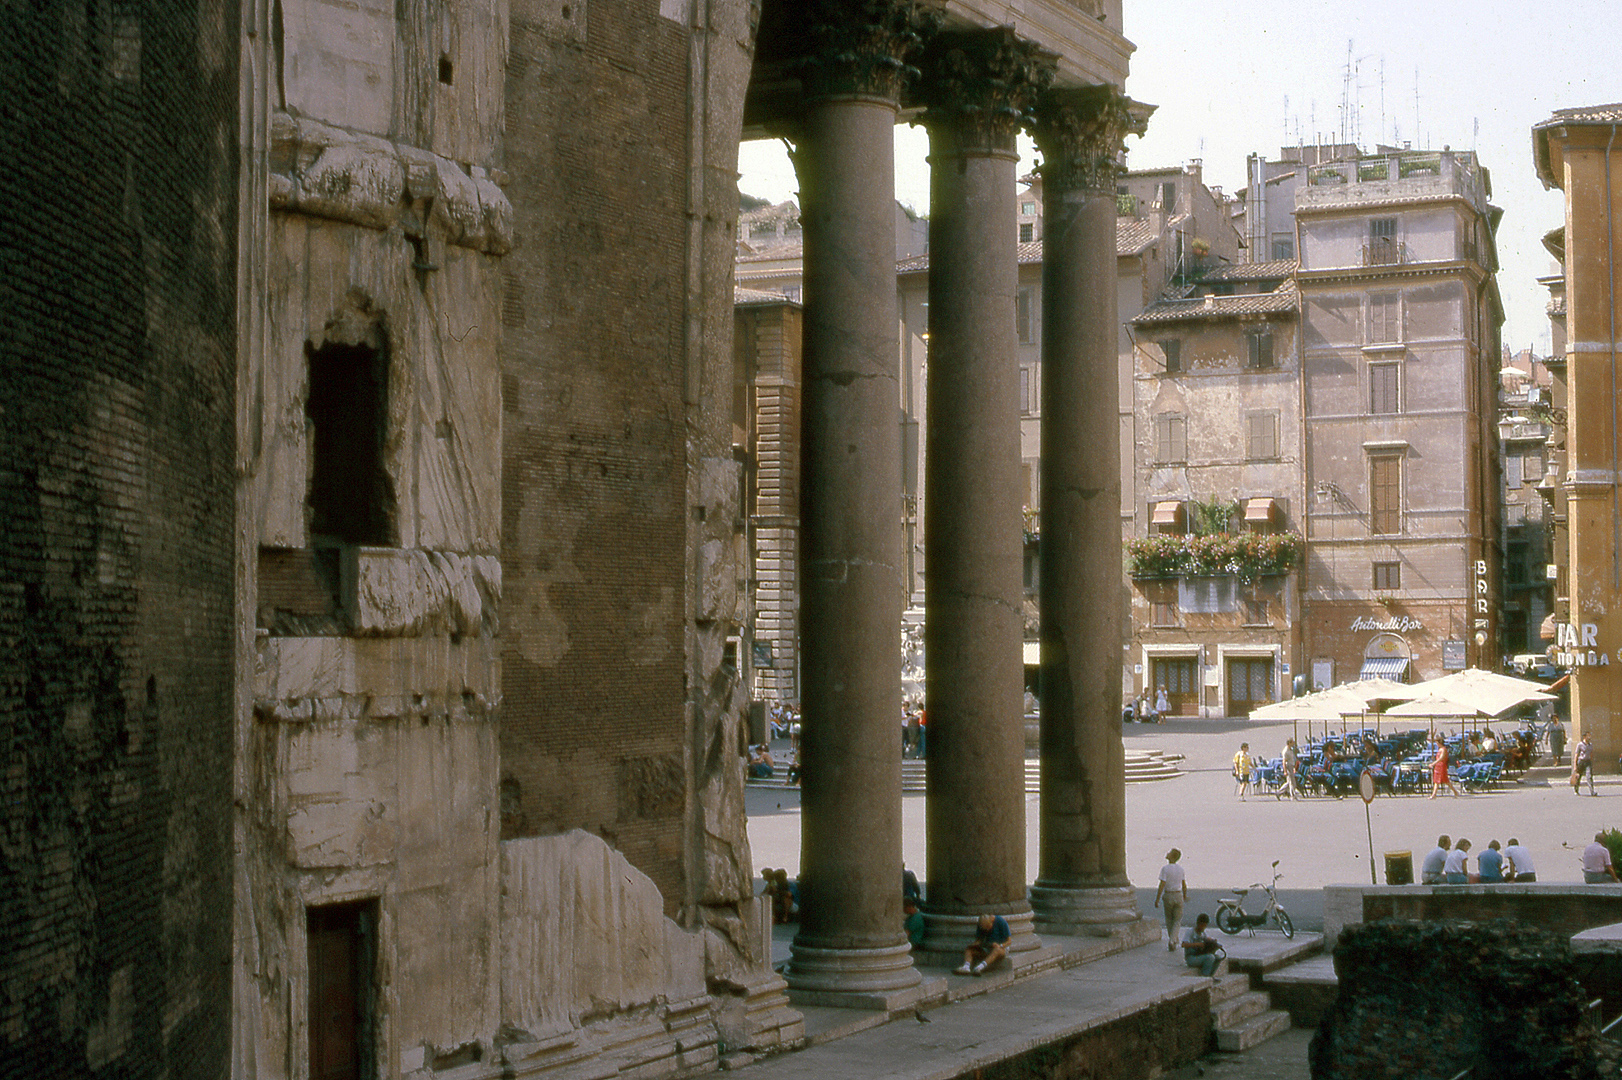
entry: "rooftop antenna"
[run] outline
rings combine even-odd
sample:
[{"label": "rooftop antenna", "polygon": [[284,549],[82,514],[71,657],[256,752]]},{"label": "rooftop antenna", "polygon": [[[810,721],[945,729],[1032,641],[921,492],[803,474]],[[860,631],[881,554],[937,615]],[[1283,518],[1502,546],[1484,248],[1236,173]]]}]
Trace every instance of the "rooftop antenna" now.
[{"label": "rooftop antenna", "polygon": [[[1386,131],[1385,79],[1384,64],[1384,57],[1381,53],[1380,60],[1379,76],[1380,100],[1380,137],[1377,142],[1383,141]],[[1393,146],[1396,141],[1393,137]]]},{"label": "rooftop antenna", "polygon": [[1348,38],[1347,49],[1347,57],[1342,74],[1342,96],[1340,104],[1340,118],[1339,141],[1343,145],[1350,141],[1351,126],[1351,90],[1353,75],[1353,40]]},{"label": "rooftop antenna", "polygon": [[1419,77],[1419,69],[1416,64],[1414,79],[1414,106],[1415,110],[1414,139],[1416,145],[1420,143],[1421,128],[1420,119],[1420,100]]},{"label": "rooftop antenna", "polygon": [[1289,97],[1287,93],[1283,96],[1283,140],[1284,144],[1288,144],[1289,140],[1290,118],[1289,113]]}]

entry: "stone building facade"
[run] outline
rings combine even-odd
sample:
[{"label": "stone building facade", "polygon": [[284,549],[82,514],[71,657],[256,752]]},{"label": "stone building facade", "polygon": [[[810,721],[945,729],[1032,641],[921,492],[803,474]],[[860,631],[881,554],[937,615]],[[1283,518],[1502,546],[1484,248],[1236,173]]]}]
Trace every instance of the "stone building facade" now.
[{"label": "stone building facade", "polygon": [[[1046,218],[1069,222],[1044,271],[1065,331],[1047,338],[1045,406],[1076,430],[1110,430],[1090,413],[1089,387],[1112,356],[1113,163],[1138,116],[1120,93],[1129,53],[1118,3],[1049,3],[1021,39],[1013,5],[684,2],[547,5],[488,0],[447,8],[299,2],[240,9],[167,2],[132,13],[49,6],[23,16],[3,62],[18,99],[3,144],[31,199],[7,236],[58,236],[9,276],[3,590],[8,792],[0,1071],[50,1076],[455,1077],[686,1073],[716,1066],[722,1047],[791,1045],[803,1029],[768,958],[743,824],[740,685],[728,655],[746,613],[733,349],[737,142],[775,126],[793,133],[805,167],[805,487],[800,500],[806,738],[804,916],[786,986],[804,1001],[899,1001],[922,982],[899,931],[898,542],[897,345],[890,238],[889,129],[905,111],[926,110],[953,168],[936,203],[962,215],[941,250],[958,276],[934,310],[956,309],[959,354],[1013,340],[1011,289],[977,253],[979,236],[1005,235],[1011,206],[977,219],[978,191],[1013,191],[1010,115],[1036,125],[1053,171]],[[1016,922],[1023,956],[1042,928],[1142,933],[1124,863],[1124,794],[1116,702],[1080,692],[1097,683],[1097,567],[1078,557],[1119,543],[1113,440],[1043,454],[1054,491],[1105,491],[1096,505],[1046,499],[1045,662],[1043,862],[1031,897],[1025,872],[1018,624],[936,600],[977,684],[932,777],[998,770],[1009,798],[966,804],[948,784],[942,838],[973,830],[997,856],[974,868],[931,859],[930,931],[944,952],[987,905]],[[989,445],[941,482],[984,520],[1010,520],[994,560],[962,538],[932,561],[1018,594],[1017,414],[1010,376],[984,416],[974,382],[956,387],[962,437]]]},{"label": "stone building facade", "polygon": [[[1252,561],[1227,570],[1232,558],[1191,557],[1201,545],[1249,535],[1274,543],[1299,531],[1306,493],[1301,454],[1301,375],[1298,303],[1292,260],[1227,266],[1204,276],[1195,295],[1153,303],[1129,324],[1136,340],[1132,383],[1136,434],[1132,457],[1139,500],[1130,517],[1140,556],[1130,561],[1132,621],[1130,693],[1154,698],[1164,689],[1171,714],[1243,715],[1259,705],[1289,695],[1292,665],[1298,662],[1301,631],[1301,576],[1293,561],[1274,566]],[[1163,545],[1166,550],[1152,553],[1143,545]]]},{"label": "stone building facade", "polygon": [[1535,168],[1543,183],[1565,193],[1565,224],[1558,248],[1565,271],[1553,297],[1560,305],[1555,341],[1563,347],[1565,363],[1556,374],[1557,393],[1563,381],[1567,405],[1564,454],[1558,483],[1564,502],[1567,541],[1556,608],[1555,662],[1572,668],[1571,716],[1576,732],[1593,737],[1596,769],[1609,770],[1622,748],[1622,623],[1618,619],[1617,597],[1622,588],[1621,550],[1615,540],[1622,509],[1616,489],[1618,397],[1611,389],[1617,368],[1619,293],[1614,265],[1614,211],[1622,196],[1622,153],[1615,136],[1622,123],[1622,107],[1613,104],[1561,110],[1534,128]]},{"label": "stone building facade", "polygon": [[1297,193],[1295,217],[1300,269],[1305,468],[1308,481],[1305,647],[1312,685],[1331,685],[1364,675],[1425,679],[1467,666],[1498,667],[1498,489],[1495,430],[1502,310],[1494,278],[1497,209],[1490,205],[1488,175],[1471,153],[1394,153],[1312,166]]}]

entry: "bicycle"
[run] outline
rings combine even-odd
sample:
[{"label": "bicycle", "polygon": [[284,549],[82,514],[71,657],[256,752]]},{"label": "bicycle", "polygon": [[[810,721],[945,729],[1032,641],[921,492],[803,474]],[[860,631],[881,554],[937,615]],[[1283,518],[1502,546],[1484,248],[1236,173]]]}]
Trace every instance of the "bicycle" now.
[{"label": "bicycle", "polygon": [[[1219,899],[1215,921],[1219,930],[1231,936],[1236,935],[1247,928],[1253,938],[1257,927],[1265,926],[1270,918],[1287,940],[1293,938],[1294,928],[1290,917],[1278,901],[1276,893],[1277,882],[1283,875],[1277,869],[1280,860],[1276,860],[1271,864],[1275,872],[1271,884],[1254,883],[1247,888],[1235,888],[1231,890],[1236,896]],[[1254,889],[1261,889],[1267,894],[1267,903],[1261,912],[1254,914],[1243,912],[1243,903],[1246,896]]]}]

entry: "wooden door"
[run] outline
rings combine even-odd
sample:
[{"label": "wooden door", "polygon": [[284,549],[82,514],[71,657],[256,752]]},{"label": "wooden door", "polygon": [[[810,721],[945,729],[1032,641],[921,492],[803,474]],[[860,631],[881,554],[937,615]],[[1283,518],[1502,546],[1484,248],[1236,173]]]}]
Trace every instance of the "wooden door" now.
[{"label": "wooden door", "polygon": [[1198,663],[1194,656],[1154,658],[1154,691],[1165,689],[1168,698],[1167,715],[1198,715],[1199,697]]},{"label": "wooden door", "polygon": [[373,905],[369,902],[312,908],[307,912],[307,941],[309,981],[308,1036],[310,1055],[310,1080],[362,1080],[369,1075],[369,1002],[372,965],[369,944]]},{"label": "wooden door", "polygon": [[1227,681],[1228,701],[1227,716],[1244,716],[1254,709],[1272,700],[1273,662],[1271,657],[1258,658],[1230,658],[1227,663]]}]

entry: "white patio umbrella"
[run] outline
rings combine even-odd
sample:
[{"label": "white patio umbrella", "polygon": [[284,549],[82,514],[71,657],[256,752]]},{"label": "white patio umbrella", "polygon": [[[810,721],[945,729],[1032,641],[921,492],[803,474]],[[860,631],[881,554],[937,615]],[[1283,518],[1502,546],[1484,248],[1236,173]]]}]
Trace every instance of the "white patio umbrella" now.
[{"label": "white patio umbrella", "polygon": [[1542,684],[1479,669],[1471,668],[1419,684],[1413,687],[1427,697],[1438,697],[1467,706],[1475,713],[1490,717],[1498,717],[1523,703],[1556,700]]}]

